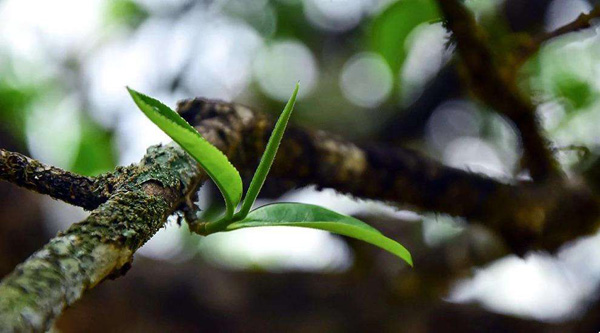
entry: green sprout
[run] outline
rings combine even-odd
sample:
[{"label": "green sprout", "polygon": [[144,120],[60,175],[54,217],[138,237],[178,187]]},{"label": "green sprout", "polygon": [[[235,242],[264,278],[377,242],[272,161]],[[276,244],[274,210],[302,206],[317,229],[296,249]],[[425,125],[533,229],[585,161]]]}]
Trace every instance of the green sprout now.
[{"label": "green sprout", "polygon": [[213,233],[231,231],[244,228],[268,226],[296,226],[323,230],[361,240],[388,251],[404,260],[412,267],[412,259],[409,251],[396,241],[386,237],[374,228],[355,218],[340,214],[320,206],[300,203],[274,203],[251,210],[270,170],[292,112],[299,88],[297,84],[274,128],[262,157],[239,210],[234,212],[241,201],[243,189],[240,174],[223,153],[202,137],[198,131],[189,124],[177,113],[157,100],[131,89],[127,88],[136,104],[145,115],[195,159],[215,183],[222,194],[226,205],[226,212],[222,217],[214,221],[208,221],[204,226],[204,233],[208,235]]}]

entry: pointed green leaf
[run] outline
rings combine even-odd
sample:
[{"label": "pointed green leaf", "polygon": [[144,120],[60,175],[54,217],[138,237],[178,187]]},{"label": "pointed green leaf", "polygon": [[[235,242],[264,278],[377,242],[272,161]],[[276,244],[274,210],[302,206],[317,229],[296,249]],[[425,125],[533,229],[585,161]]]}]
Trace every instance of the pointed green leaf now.
[{"label": "pointed green leaf", "polygon": [[291,226],[304,227],[324,230],[361,240],[379,247],[392,253],[404,260],[412,267],[412,259],[408,250],[394,240],[386,237],[374,228],[359,220],[348,216],[343,215],[319,206],[307,204],[295,203],[277,203],[261,207],[249,213],[246,218],[238,222],[231,223],[226,229],[228,231],[251,227],[274,226]]},{"label": "pointed green leaf", "polygon": [[143,111],[145,115],[175,141],[197,161],[207,173],[219,188],[225,200],[227,209],[226,217],[229,218],[233,215],[233,211],[240,201],[243,189],[241,178],[238,171],[229,161],[223,153],[207,141],[190,125],[174,111],[157,100],[133,90],[128,87],[128,90],[137,106]]},{"label": "pointed green leaf", "polygon": [[289,119],[293,110],[299,88],[299,84],[296,84],[295,88],[283,111],[275,125],[259,164],[250,184],[242,205],[241,209],[236,215],[237,218],[242,219],[247,215],[255,201],[263,185],[272,165],[287,125]]}]

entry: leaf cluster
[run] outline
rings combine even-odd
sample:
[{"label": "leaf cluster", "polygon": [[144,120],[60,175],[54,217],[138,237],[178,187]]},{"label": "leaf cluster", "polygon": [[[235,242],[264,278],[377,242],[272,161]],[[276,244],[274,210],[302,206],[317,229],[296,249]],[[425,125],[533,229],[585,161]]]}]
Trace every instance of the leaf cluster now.
[{"label": "leaf cluster", "polygon": [[[360,220],[314,205],[298,203],[275,203],[251,210],[271,168],[294,106],[299,87],[297,84],[295,89],[278,120],[274,128],[260,162],[242,202],[243,187],[240,174],[223,153],[201,136],[199,132],[174,111],[157,100],[129,88],[128,90],[136,104],[145,115],[176,142],[197,161],[215,183],[222,194],[226,204],[226,212],[222,217],[214,221],[210,221],[205,224],[205,234],[209,234],[253,227],[274,226],[296,226],[323,230],[361,240],[386,250],[401,258],[412,266],[412,259],[408,250],[394,240],[386,237],[377,230]],[[240,210],[234,211],[241,204]]]}]

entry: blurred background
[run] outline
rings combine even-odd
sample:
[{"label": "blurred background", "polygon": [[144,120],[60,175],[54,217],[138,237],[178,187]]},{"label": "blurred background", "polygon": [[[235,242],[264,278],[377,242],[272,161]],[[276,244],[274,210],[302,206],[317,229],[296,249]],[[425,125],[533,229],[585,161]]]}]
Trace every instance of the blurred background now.
[{"label": "blurred background", "polygon": [[[412,147],[450,166],[486,174],[503,181],[528,175],[519,173],[520,145],[511,124],[467,96],[452,61],[453,49],[433,0],[53,0],[0,0],[0,146],[80,174],[96,175],[140,160],[149,145],[171,141],[137,110],[124,88],[126,84],[174,107],[177,100],[199,96],[238,102],[267,113],[278,114],[298,79],[302,86],[292,122],[298,125],[326,130],[357,142]],[[65,312],[56,327],[63,332],[138,331],[329,331],[461,332],[498,331],[588,332],[600,329],[600,307],[596,299],[600,280],[600,237],[592,237],[567,244],[556,256],[532,252],[523,258],[505,254],[501,241],[484,229],[447,216],[421,213],[341,196],[332,191],[303,188],[261,199],[315,203],[364,219],[407,246],[415,258],[415,270],[388,254],[366,245],[319,231],[295,228],[264,228],[202,238],[172,221],[137,253],[132,270],[123,278],[102,284]],[[519,78],[522,89],[533,96],[546,131],[557,147],[586,147],[593,150],[600,144],[600,44],[595,27],[551,41],[526,63]],[[59,231],[87,216],[85,211],[0,182],[0,277],[6,274]],[[590,10],[597,3],[583,0],[466,0],[496,47],[511,49],[506,35],[512,32],[536,34],[554,30]],[[221,203],[210,184],[200,190],[198,206],[209,213]],[[581,158],[580,149],[561,149],[558,156],[568,172],[576,172]]]}]

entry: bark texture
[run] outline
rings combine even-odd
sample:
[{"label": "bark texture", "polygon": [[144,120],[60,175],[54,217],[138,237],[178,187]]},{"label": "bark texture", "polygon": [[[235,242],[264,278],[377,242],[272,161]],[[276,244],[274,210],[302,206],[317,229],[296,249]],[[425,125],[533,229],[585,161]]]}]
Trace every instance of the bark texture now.
[{"label": "bark texture", "polygon": [[107,202],[101,205],[86,219],[63,232],[34,254],[4,279],[0,285],[0,327],[5,331],[43,331],[49,328],[56,317],[67,306],[79,299],[85,290],[92,288],[108,277],[118,276],[128,268],[134,252],[157,232],[185,195],[203,178],[196,163],[178,147],[172,146],[150,148],[148,153],[137,167],[122,168],[117,171],[121,181]]},{"label": "bark texture", "polygon": [[47,165],[18,153],[8,151],[4,149],[0,149],[0,179],[11,182],[15,184],[42,194],[47,194],[54,198],[83,208],[89,210],[96,208],[108,198],[112,189],[112,185],[110,180],[111,176],[94,178],[79,175],[68,172],[59,168]]}]

